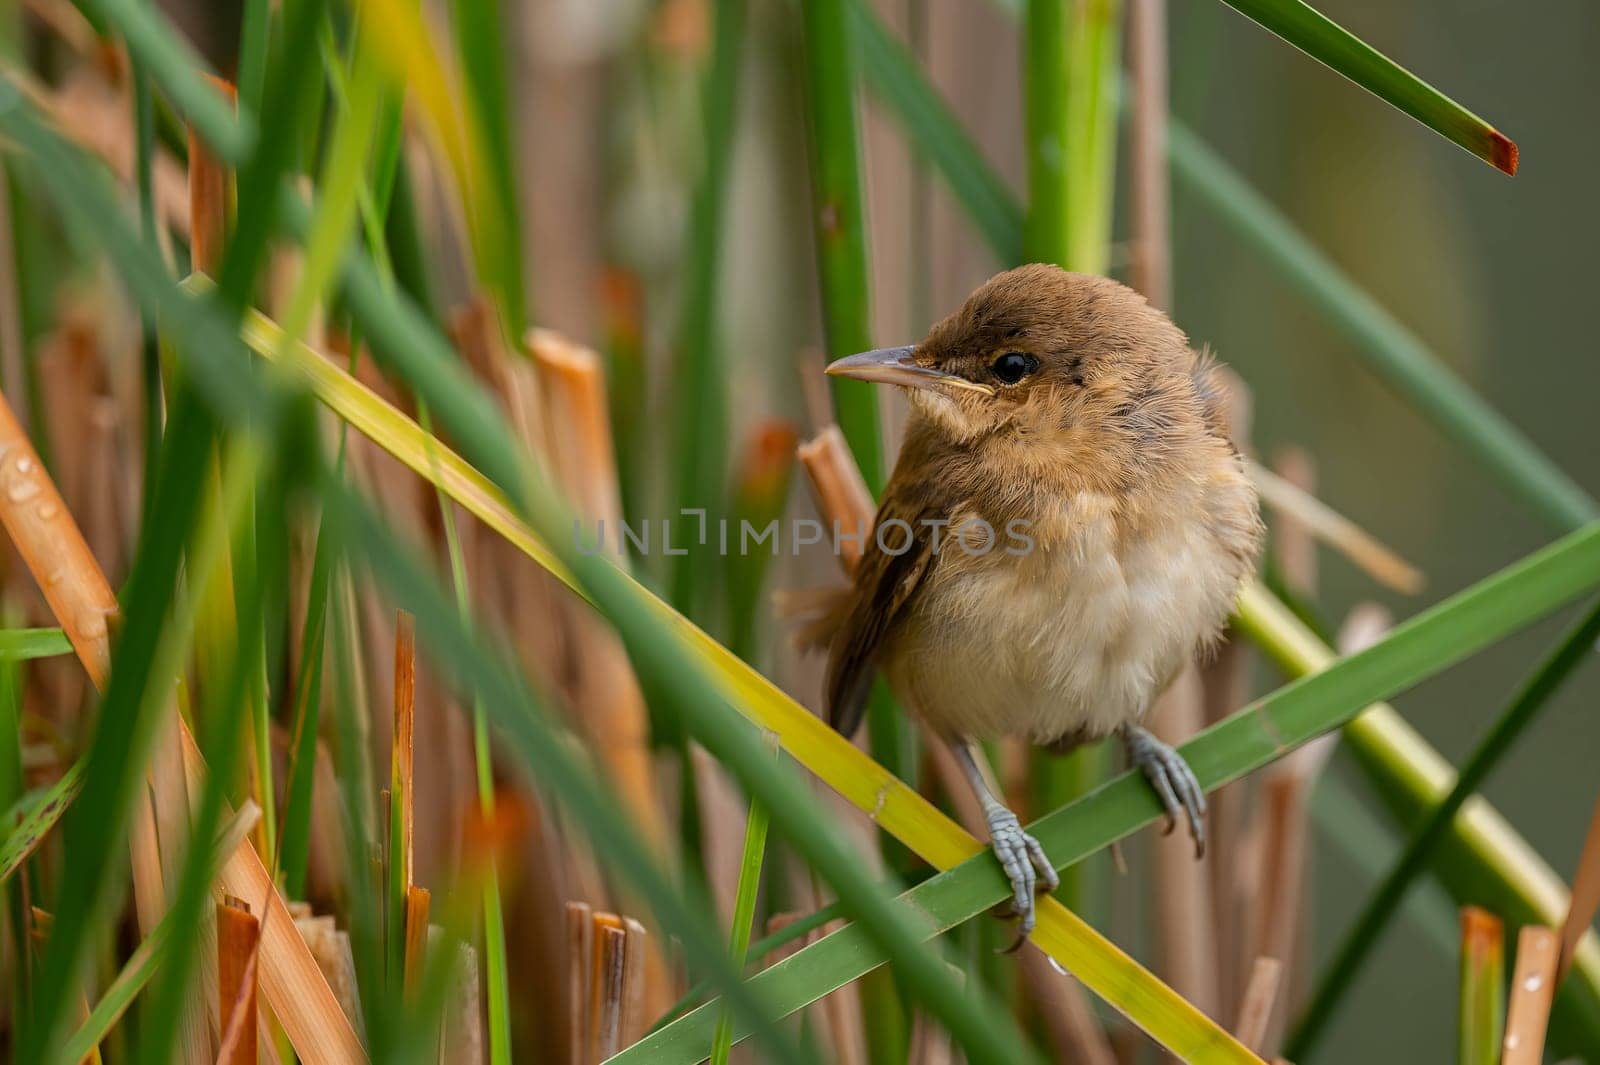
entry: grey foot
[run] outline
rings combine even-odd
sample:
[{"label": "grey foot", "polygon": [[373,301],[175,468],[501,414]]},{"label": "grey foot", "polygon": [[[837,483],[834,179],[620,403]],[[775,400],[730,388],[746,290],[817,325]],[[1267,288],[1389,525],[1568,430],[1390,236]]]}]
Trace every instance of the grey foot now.
[{"label": "grey foot", "polygon": [[1204,793],[1191,769],[1175,749],[1159,740],[1146,730],[1136,726],[1127,726],[1122,733],[1131,764],[1141,770],[1155,789],[1167,812],[1166,833],[1173,831],[1178,816],[1185,815],[1196,845],[1196,858],[1204,856],[1206,842],[1205,815],[1207,807]]},{"label": "grey foot", "polygon": [[1037,893],[1053,891],[1059,884],[1059,878],[1038,841],[1023,831],[1016,815],[997,803],[989,809],[986,816],[993,850],[1013,889],[1013,897],[1010,904],[1011,912],[1019,918],[1018,939],[1006,952],[1016,951],[1035,927],[1035,898]]}]

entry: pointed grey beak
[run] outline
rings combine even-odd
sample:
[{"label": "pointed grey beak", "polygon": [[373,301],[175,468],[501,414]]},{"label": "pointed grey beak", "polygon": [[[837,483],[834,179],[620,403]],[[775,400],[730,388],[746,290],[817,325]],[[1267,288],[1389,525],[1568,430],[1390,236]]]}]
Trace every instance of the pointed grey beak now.
[{"label": "pointed grey beak", "polygon": [[904,346],[863,352],[835,361],[826,368],[826,374],[872,382],[896,384],[911,388],[933,388],[946,387],[977,392],[986,395],[994,395],[994,390],[988,386],[959,376],[917,364],[913,359],[914,346]]}]

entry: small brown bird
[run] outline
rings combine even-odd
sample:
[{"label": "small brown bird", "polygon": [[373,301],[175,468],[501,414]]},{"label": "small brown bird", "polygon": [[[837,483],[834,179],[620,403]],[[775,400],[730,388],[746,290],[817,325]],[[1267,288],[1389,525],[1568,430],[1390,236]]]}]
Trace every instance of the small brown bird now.
[{"label": "small brown bird", "polygon": [[974,741],[1018,734],[1059,753],[1115,733],[1161,797],[1171,826],[1186,815],[1199,854],[1204,848],[1205,796],[1182,756],[1138,725],[1146,710],[1188,661],[1217,637],[1259,549],[1262,532],[1256,497],[1228,435],[1214,366],[1165,315],[1118,282],[1035,263],[996,275],[917,345],[866,352],[833,362],[827,373],[905,387],[912,405],[905,438],[847,599],[833,619],[826,687],[828,719],[846,736],[857,730],[874,673],[881,668],[900,701],[953,748],[984,808],[993,848],[1013,887],[1021,941],[1033,928],[1036,884],[1048,892],[1059,882],[1043,851],[999,798]]}]

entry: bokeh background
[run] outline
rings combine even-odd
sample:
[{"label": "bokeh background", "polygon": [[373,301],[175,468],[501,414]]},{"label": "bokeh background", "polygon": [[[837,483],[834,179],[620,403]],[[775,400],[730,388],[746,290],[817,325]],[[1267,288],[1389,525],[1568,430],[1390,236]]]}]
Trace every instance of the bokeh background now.
[{"label": "bokeh background", "polygon": [[[1600,151],[1592,130],[1600,93],[1600,8],[1576,0],[1529,5],[1483,0],[1414,0],[1404,5],[1322,0],[1321,10],[1505,130],[1521,147],[1522,168],[1514,180],[1490,169],[1212,0],[1184,0],[1170,8],[1171,111],[1194,128],[1456,371],[1589,491],[1600,496],[1600,368],[1594,334],[1600,217],[1592,192]],[[664,406],[671,391],[691,200],[702,155],[698,87],[711,31],[705,0],[526,0],[505,4],[530,302],[537,322],[603,349],[619,327],[642,328],[646,378],[636,422],[616,426],[638,464],[636,513],[668,516]],[[1254,445],[1265,459],[1296,446],[1314,458],[1317,494],[1426,570],[1427,588],[1414,598],[1386,592],[1331,552],[1319,556],[1321,607],[1331,620],[1372,599],[1403,618],[1549,541],[1553,534],[1361,366],[1345,340],[1177,186],[1173,201],[1175,319],[1241,374],[1253,393]],[[774,417],[812,423],[821,362],[796,6],[786,0],[749,0],[718,300],[722,349],[734,388],[732,441]],[[868,98],[864,134],[875,340],[909,343],[999,266],[938,178],[911,156],[893,119]],[[872,7],[916,49],[948,102],[1013,189],[1023,192],[1022,63],[1014,0],[874,0]],[[1452,1037],[1456,990],[1452,907],[1433,885],[1386,935],[1320,1057],[1327,1061],[1436,1061]],[[1600,669],[1580,672],[1484,790],[1558,872],[1571,873],[1600,781]],[[1530,629],[1397,700],[1398,709],[1445,755],[1458,764],[1569,618],[1560,616]],[[1322,960],[1371,887],[1349,847],[1313,846],[1313,958]],[[1338,758],[1317,795],[1318,818],[1342,819],[1375,866],[1388,862],[1395,840],[1351,768]],[[230,70],[239,27],[238,4],[161,0],[220,70]],[[787,559],[779,583],[805,584],[827,574],[827,558]],[[815,667],[777,648],[785,683],[802,692],[815,683]],[[447,256],[432,264],[447,298],[465,296],[465,268]],[[1118,221],[1112,268],[1125,270],[1125,224]],[[1150,863],[1134,849],[1134,884]],[[1118,915],[1135,945],[1138,923]],[[1262,689],[1279,680],[1261,665]]]}]

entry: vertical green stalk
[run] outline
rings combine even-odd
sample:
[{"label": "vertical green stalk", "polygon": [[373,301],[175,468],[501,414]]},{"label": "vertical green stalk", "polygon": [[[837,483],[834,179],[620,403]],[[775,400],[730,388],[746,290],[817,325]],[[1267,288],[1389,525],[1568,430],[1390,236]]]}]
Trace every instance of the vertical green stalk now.
[{"label": "vertical green stalk", "polygon": [[[141,376],[144,395],[141,524],[150,517],[149,505],[162,433],[162,386],[159,345],[153,316],[141,307],[139,314],[141,330]],[[135,150],[135,168],[141,239],[150,247],[157,247],[157,226],[153,196],[154,116],[151,81],[140,60],[130,60],[134,108]]]},{"label": "vertical green stalk", "polygon": [[1024,248],[1030,261],[1052,262],[1072,270],[1103,274],[1108,265],[1117,113],[1118,4],[1113,0],[1029,0],[1025,14],[1024,100],[1029,199]]},{"label": "vertical green stalk", "polygon": [[[761,876],[768,826],[768,812],[760,800],[753,797],[750,801],[734,910],[730,932],[730,955],[734,965],[742,970],[746,963]],[[732,1043],[732,1013],[724,1009],[714,1034],[710,1060],[712,1065],[727,1065]]]},{"label": "vertical green stalk", "polygon": [[1062,265],[1074,271],[1102,274],[1108,271],[1111,231],[1118,108],[1120,0],[1078,0],[1068,32],[1068,133],[1066,142],[1067,256]]},{"label": "vertical green stalk", "polygon": [[700,518],[679,516],[675,533],[678,548],[688,550],[673,566],[670,583],[671,599],[680,610],[704,624],[706,608],[713,603],[712,553],[702,541],[706,522],[714,523],[724,515],[727,454],[727,368],[719,353],[717,316],[724,215],[734,141],[744,0],[715,0],[712,56],[702,95],[704,168],[694,201],[690,232],[691,250],[673,396],[676,468],[675,506],[706,511]]},{"label": "vertical green stalk", "polygon": [[[802,0],[806,94],[808,103],[814,225],[826,355],[830,360],[871,349],[869,265],[860,156],[856,61],[848,0]],[[842,378],[830,378],[836,419],[874,498],[881,496],[887,474],[874,385]],[[874,686],[866,715],[872,756],[902,779],[915,779],[913,736],[881,679]],[[904,1014],[899,994],[890,980],[863,983],[863,1000],[878,1023],[869,1026],[867,1034],[903,1036],[904,1026],[890,1023]],[[894,1047],[870,1046],[873,1061],[904,1056],[903,1038],[893,1038]]]},{"label": "vertical green stalk", "polygon": [[237,78],[237,89],[240,106],[252,114],[259,114],[263,100],[270,42],[271,8],[270,0],[244,0]]},{"label": "vertical green stalk", "polygon": [[1069,236],[1066,158],[1070,133],[1069,84],[1067,59],[1070,0],[1028,0],[1024,17],[1024,113],[1028,186],[1025,247],[1028,260],[1066,265],[1069,259]]},{"label": "vertical green stalk", "polygon": [[[507,29],[499,0],[452,0],[450,6],[453,30],[467,96],[487,150],[488,178],[496,187],[500,216],[489,229],[493,236],[492,258],[498,274],[492,283],[501,290],[506,324],[512,336],[520,336],[527,324],[523,255],[514,144],[510,119],[506,51]],[[395,163],[391,161],[386,166],[392,172]]]},{"label": "vertical green stalk", "polygon": [[[1112,203],[1111,184],[1114,165],[1116,109],[1117,4],[1112,0],[1029,0],[1025,13],[1024,104],[1029,197],[1024,248],[1030,261],[1052,262],[1071,270],[1101,273],[1107,268]],[[1109,758],[1104,744],[1085,747],[1061,759],[1038,750],[1032,755],[1030,772],[1032,813],[1037,816],[1084,795],[1104,778]],[[1099,923],[1104,900],[1091,895],[1101,878],[1091,872],[1098,859],[1064,869],[1059,896],[1070,909]]]},{"label": "vertical green stalk", "polygon": [[[377,818],[373,808],[374,782],[369,757],[370,741],[368,688],[362,661],[354,584],[342,541],[335,539],[334,558],[341,561],[333,576],[330,633],[335,677],[336,777],[341,789],[350,884],[348,915],[358,987],[382,989],[384,965],[382,950],[380,887],[374,872],[379,850],[371,841],[377,840]],[[361,995],[366,1032],[383,1032],[389,1011],[384,995],[378,993]],[[336,536],[337,527],[324,518],[323,528]]]},{"label": "vertical green stalk", "polygon": [[[845,0],[803,0],[804,46],[810,121],[813,201],[826,353],[831,359],[870,349],[869,267],[860,164],[860,143],[856,98],[856,75],[848,9]],[[832,378],[837,420],[874,496],[880,495],[886,480],[874,385],[842,378]]]},{"label": "vertical green stalk", "polygon": [[[869,265],[860,158],[856,62],[849,0],[804,0],[802,5],[807,98],[809,106],[813,204],[826,355],[832,359],[871,349]],[[880,497],[887,479],[874,385],[843,378],[830,378],[837,420],[873,496]],[[866,715],[870,747],[874,758],[904,780],[915,779],[915,739],[882,680],[874,684]]]},{"label": "vertical green stalk", "polygon": [[1596,639],[1600,637],[1600,606],[1594,607],[1571,631],[1531,676],[1463,766],[1449,794],[1429,811],[1399,859],[1375,891],[1329,963],[1302,1018],[1287,1043],[1287,1052],[1296,1060],[1306,1060],[1368,956],[1413,882],[1427,867],[1441,841],[1447,836],[1458,812],[1508,752],[1573,671],[1591,656]]}]

